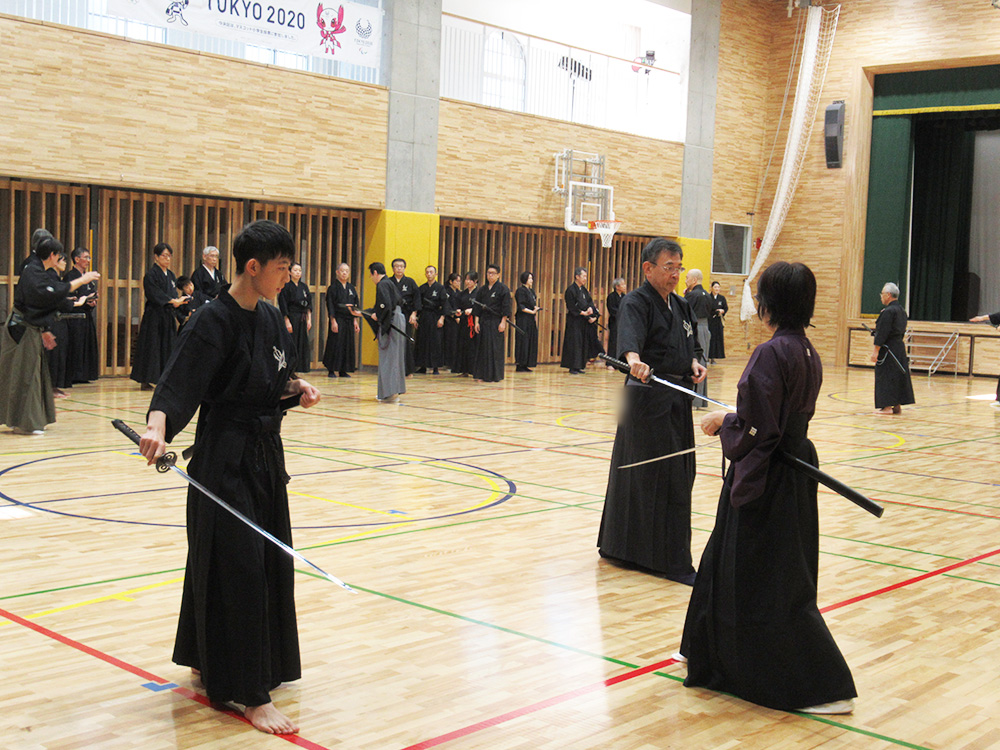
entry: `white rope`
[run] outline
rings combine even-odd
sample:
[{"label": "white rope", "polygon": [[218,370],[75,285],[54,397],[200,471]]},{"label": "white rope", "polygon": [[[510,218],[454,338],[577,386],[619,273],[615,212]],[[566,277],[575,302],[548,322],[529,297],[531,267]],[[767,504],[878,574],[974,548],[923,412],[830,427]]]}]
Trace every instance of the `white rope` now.
[{"label": "white rope", "polygon": [[760,271],[774,246],[791,205],[804,160],[822,89],[831,52],[840,9],[839,5],[829,9],[813,6],[809,8],[803,45],[799,76],[782,165],[774,200],[760,250],[744,283],[741,304],[740,321],[747,321],[757,312],[750,290],[750,284]]}]

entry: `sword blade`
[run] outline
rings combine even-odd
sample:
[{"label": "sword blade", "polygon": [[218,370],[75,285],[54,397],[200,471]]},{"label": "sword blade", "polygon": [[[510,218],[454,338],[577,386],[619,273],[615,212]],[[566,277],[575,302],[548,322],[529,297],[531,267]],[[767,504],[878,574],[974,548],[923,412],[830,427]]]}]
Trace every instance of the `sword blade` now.
[{"label": "sword blade", "polygon": [[217,496],[213,492],[193,478],[177,466],[171,466],[170,468],[207,497],[262,536],[276,545],[289,555],[312,568],[328,580],[351,593],[358,593],[353,588],[338,578],[326,572],[303,556],[293,548],[283,542]]},{"label": "sword blade", "polygon": [[698,449],[698,445],[690,448],[661,456],[626,465],[619,466],[618,470],[626,469],[647,464],[664,460],[681,455],[694,452]]}]

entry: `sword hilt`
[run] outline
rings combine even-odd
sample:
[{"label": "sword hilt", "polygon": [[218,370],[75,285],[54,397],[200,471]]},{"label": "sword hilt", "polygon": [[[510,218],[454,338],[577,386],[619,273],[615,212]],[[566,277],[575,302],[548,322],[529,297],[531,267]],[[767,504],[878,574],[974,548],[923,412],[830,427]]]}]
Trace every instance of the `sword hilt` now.
[{"label": "sword hilt", "polygon": [[630,374],[630,366],[625,362],[607,354],[601,353],[597,356],[624,374]]},{"label": "sword hilt", "polygon": [[[158,472],[164,473],[170,470],[176,463],[176,454],[173,452],[167,452],[156,459],[156,467]],[[113,426],[138,446],[141,440],[140,436],[128,425],[120,419],[116,419],[111,421]]]}]

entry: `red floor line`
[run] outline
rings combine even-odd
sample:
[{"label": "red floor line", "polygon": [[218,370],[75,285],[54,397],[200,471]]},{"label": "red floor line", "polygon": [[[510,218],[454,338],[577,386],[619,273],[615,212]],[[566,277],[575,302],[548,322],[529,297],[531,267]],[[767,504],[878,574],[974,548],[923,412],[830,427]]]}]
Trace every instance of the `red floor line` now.
[{"label": "red floor line", "polygon": [[402,750],[425,750],[472,734],[486,728],[495,726],[558,704],[590,692],[634,678],[676,663],[675,659],[668,659],[633,670],[597,683],[590,684],[544,700],[470,725],[422,742],[408,746]]},{"label": "red floor line", "polygon": [[[76,649],[82,652],[144,679],[164,686],[168,681],[149,672],[66,636],[0,608],[0,617],[33,630],[62,644]],[[174,687],[172,691],[184,697],[226,714],[249,725],[250,723],[245,717],[231,709],[220,709],[205,696],[183,687]],[[328,748],[296,735],[273,735],[308,750],[328,750]]]},{"label": "red floor line", "polygon": [[839,602],[820,609],[821,614],[864,600],[895,590],[902,588],[932,577],[937,576],[1000,554],[1000,548],[960,562],[949,565],[891,585],[886,587]]}]

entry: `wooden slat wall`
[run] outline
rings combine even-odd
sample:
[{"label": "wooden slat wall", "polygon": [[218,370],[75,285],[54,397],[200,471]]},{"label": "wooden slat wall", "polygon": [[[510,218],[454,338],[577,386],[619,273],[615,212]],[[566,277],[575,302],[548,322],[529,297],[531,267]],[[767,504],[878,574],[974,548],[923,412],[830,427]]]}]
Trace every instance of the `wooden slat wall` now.
[{"label": "wooden slat wall", "polygon": [[[310,337],[312,367],[319,367],[329,329],[329,322],[326,310],[326,289],[334,280],[336,267],[343,261],[351,266],[351,280],[360,291],[363,287],[364,273],[364,212],[308,206],[255,202],[251,205],[251,216],[254,220],[266,218],[275,221],[289,229],[299,249],[298,260],[303,266],[303,280],[311,289],[313,308],[313,325]],[[355,350],[360,354],[359,345]]]},{"label": "wooden slat wall", "polygon": [[[479,271],[482,281],[488,261],[501,265],[501,280],[510,287],[512,295],[519,285],[521,271],[530,270],[534,277],[534,289],[542,309],[537,319],[539,330],[539,362],[559,362],[566,317],[564,291],[573,281],[574,269],[580,265],[588,269],[588,286],[597,304],[602,310],[613,279],[620,275],[625,277],[631,290],[638,284],[641,274],[639,259],[648,237],[616,235],[612,247],[604,250],[597,235],[560,229],[441,218],[439,275],[443,280],[453,271],[463,274],[472,269]],[[507,362],[513,361],[514,336],[507,336]]]},{"label": "wooden slat wall", "polygon": [[68,253],[78,246],[90,247],[89,191],[87,187],[9,179],[0,181],[0,266],[0,310],[8,310],[13,296],[17,268],[29,252],[31,235],[38,228],[46,228],[63,243]]}]

